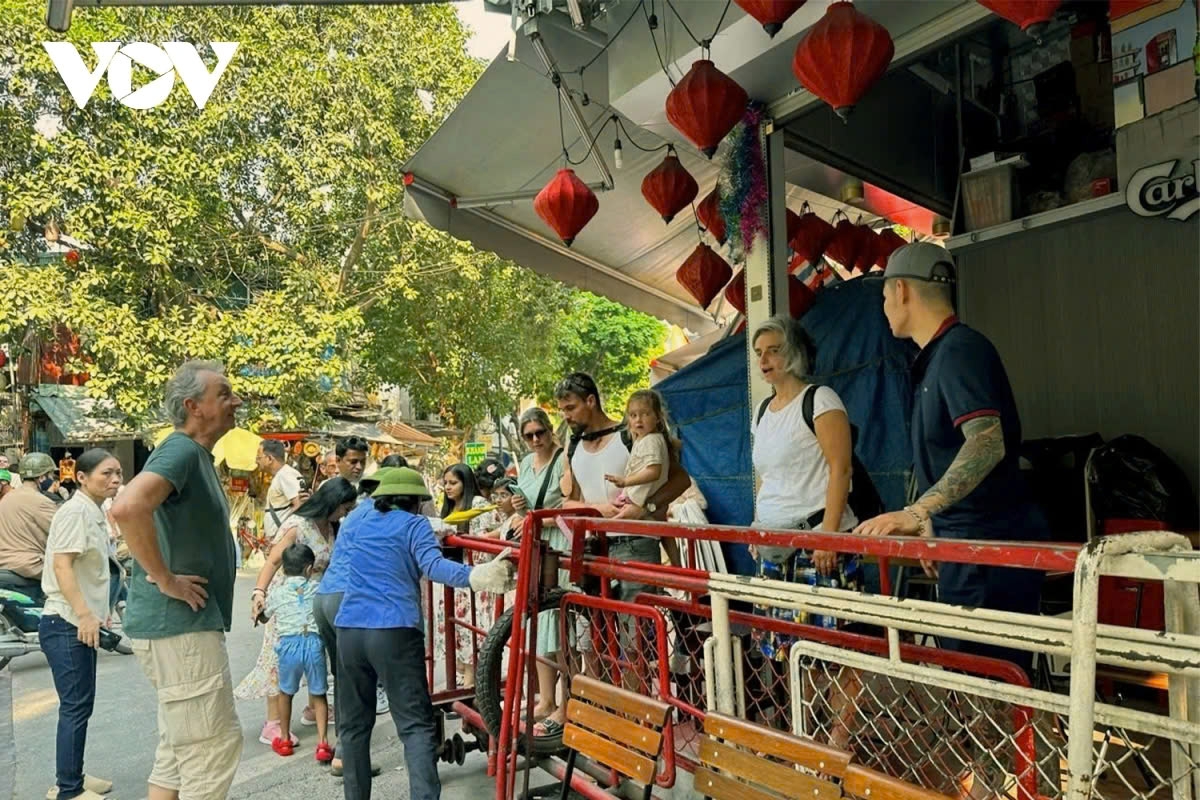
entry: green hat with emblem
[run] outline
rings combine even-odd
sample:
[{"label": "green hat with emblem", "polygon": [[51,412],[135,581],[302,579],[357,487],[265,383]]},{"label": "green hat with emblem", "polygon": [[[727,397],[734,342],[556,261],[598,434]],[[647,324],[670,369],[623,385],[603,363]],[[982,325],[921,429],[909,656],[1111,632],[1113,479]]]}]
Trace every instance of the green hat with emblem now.
[{"label": "green hat with emblem", "polygon": [[19,464],[19,474],[24,479],[34,479],[55,471],[56,465],[48,454],[36,452],[31,452],[22,457]]},{"label": "green hat with emblem", "polygon": [[417,497],[423,500],[430,500],[431,496],[423,480],[418,472],[410,468],[402,467],[380,469],[375,475],[386,472],[379,480],[379,485],[372,494],[371,497],[400,496],[406,496]]}]

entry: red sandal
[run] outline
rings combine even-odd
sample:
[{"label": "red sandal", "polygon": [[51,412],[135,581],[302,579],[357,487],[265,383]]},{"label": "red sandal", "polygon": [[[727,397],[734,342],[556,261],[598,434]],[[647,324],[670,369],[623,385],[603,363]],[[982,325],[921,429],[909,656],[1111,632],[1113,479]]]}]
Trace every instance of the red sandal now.
[{"label": "red sandal", "polygon": [[334,748],[326,742],[320,742],[317,746],[315,752],[315,758],[317,762],[324,764],[330,763],[334,757]]},{"label": "red sandal", "polygon": [[272,743],[272,749],[277,755],[285,757],[294,755],[294,748],[291,741],[276,737]]}]

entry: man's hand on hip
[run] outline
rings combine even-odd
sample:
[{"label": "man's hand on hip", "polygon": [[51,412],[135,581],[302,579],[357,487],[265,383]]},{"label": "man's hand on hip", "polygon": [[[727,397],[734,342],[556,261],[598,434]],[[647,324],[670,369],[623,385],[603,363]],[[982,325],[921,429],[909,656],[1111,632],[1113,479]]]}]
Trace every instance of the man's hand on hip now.
[{"label": "man's hand on hip", "polygon": [[204,586],[208,581],[205,577],[193,575],[183,575],[169,574],[168,578],[160,584],[151,577],[147,575],[147,581],[158,586],[159,591],[165,595],[188,604],[195,613],[206,606],[207,592]]}]

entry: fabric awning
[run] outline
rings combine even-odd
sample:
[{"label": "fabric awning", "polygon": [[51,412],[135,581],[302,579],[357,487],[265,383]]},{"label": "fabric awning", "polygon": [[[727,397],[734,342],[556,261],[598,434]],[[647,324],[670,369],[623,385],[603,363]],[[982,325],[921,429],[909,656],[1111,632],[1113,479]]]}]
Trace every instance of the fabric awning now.
[{"label": "fabric awning", "polygon": [[335,420],[327,426],[326,432],[338,438],[357,436],[373,442],[395,445],[433,446],[438,444],[438,440],[433,437],[416,430],[402,423],[391,421],[381,421],[376,423]]},{"label": "fabric awning", "polygon": [[[463,207],[476,197],[539,190],[562,165],[557,95],[527,37],[517,39],[517,62],[499,55],[439,129],[404,167],[412,177],[406,196],[406,211],[439,229],[549,277],[608,298],[698,333],[714,329],[715,323],[674,279],[674,273],[699,242],[692,213],[686,209],[666,225],[640,194],[641,178],[661,161],[666,152],[644,153],[622,134],[624,168],[614,171],[615,189],[597,192],[601,209],[568,250],[536,214],[529,199],[486,207]],[[584,86],[591,102],[581,109],[593,133],[614,113],[607,105],[607,55],[586,70]],[[578,68],[596,53],[569,34],[546,26],[542,29],[546,44],[564,72]],[[717,167],[693,151],[680,149],[680,159],[700,185],[699,201],[715,186]],[[563,112],[566,141],[573,158],[581,159],[589,147]],[[663,145],[662,139],[624,119],[625,128],[638,145],[651,148]],[[611,168],[615,134],[611,124],[596,143]],[[598,185],[603,177],[591,162],[573,167],[582,180]]]},{"label": "fabric awning", "polygon": [[114,441],[135,438],[141,434],[126,424],[110,401],[96,399],[89,396],[85,387],[53,384],[41,384],[34,389],[31,396],[34,406],[45,414],[61,434],[63,444],[83,444],[95,442]]}]

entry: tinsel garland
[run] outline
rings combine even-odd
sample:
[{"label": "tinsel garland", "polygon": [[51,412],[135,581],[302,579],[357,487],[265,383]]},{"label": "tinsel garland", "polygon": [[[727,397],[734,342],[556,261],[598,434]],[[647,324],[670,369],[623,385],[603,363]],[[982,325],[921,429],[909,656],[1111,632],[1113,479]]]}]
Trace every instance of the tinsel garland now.
[{"label": "tinsel garland", "polygon": [[731,261],[740,261],[751,248],[755,237],[768,231],[766,215],[769,198],[764,151],[763,121],[765,117],[765,105],[752,101],[740,122],[721,144],[718,156],[721,166],[718,181],[721,212],[728,232]]}]

